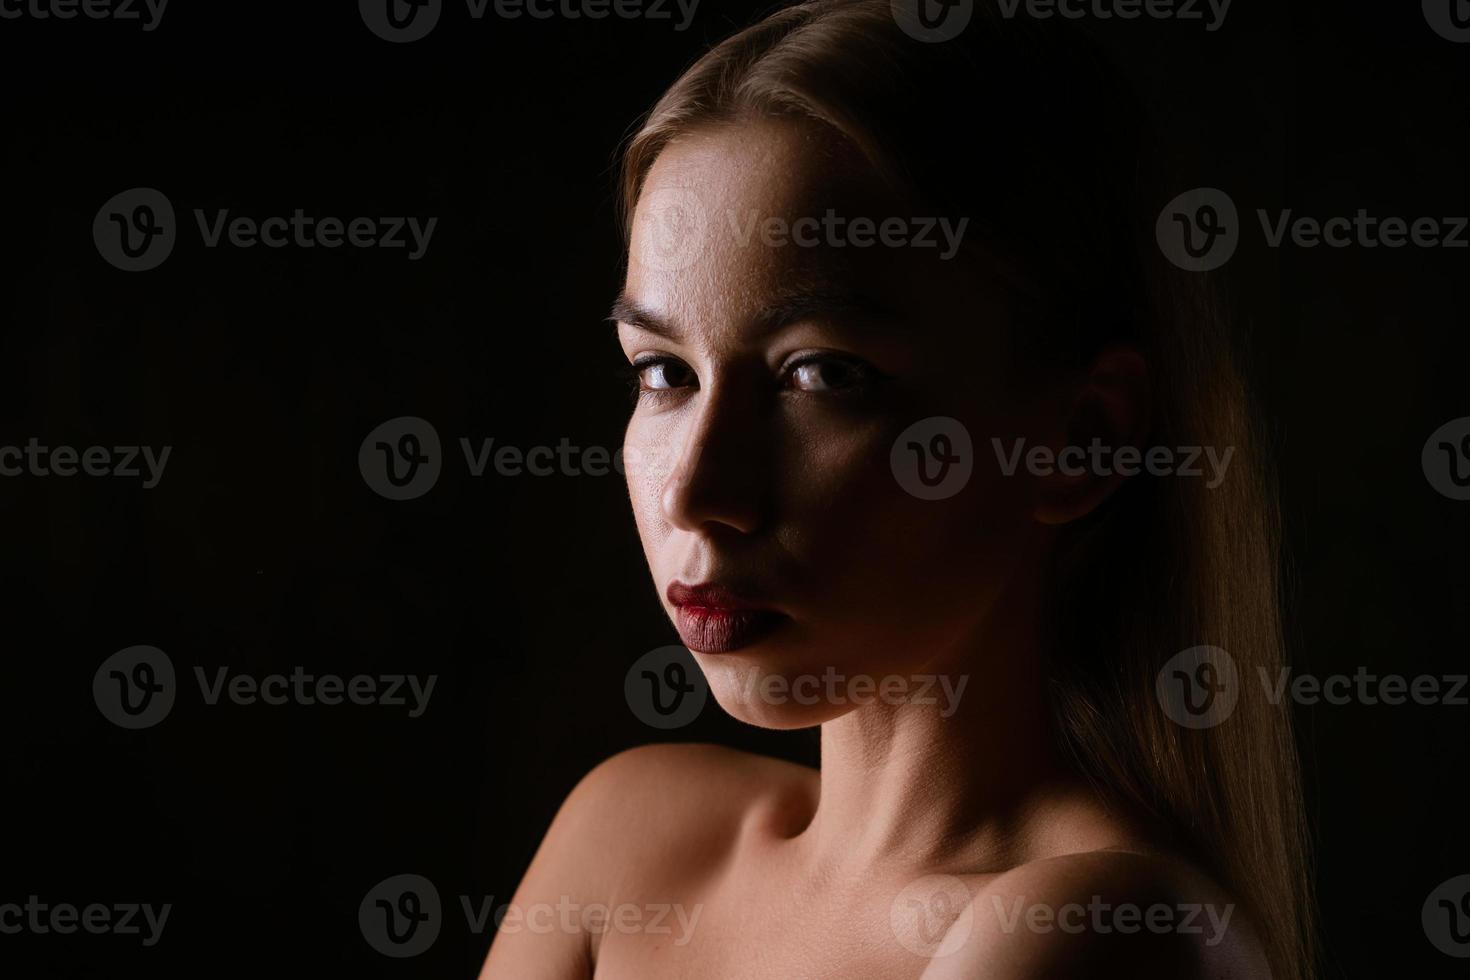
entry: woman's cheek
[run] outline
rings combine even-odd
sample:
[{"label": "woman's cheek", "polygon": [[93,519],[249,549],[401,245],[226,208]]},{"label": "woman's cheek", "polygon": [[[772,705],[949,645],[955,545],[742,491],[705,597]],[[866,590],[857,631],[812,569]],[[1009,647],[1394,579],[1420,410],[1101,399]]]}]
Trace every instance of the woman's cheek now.
[{"label": "woman's cheek", "polygon": [[815,430],[809,427],[788,443],[786,455],[774,468],[783,484],[778,490],[783,522],[805,529],[808,537],[837,537],[853,545],[881,531],[884,519],[900,508],[902,491],[893,476],[888,463],[890,449],[885,426],[877,422]]},{"label": "woman's cheek", "polygon": [[664,524],[661,515],[661,500],[663,485],[667,477],[668,464],[661,465],[659,460],[667,460],[670,448],[665,444],[661,445],[648,419],[640,418],[636,413],[626,430],[623,448],[624,473],[628,488],[631,505],[640,536],[646,547],[651,546],[660,529]]}]

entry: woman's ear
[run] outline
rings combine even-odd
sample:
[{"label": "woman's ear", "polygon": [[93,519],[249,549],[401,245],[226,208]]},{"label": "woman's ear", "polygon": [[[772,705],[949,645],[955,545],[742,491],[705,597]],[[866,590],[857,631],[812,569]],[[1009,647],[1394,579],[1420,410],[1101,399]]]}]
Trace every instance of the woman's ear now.
[{"label": "woman's ear", "polygon": [[1128,478],[1120,472],[1137,472],[1127,464],[1130,457],[1136,462],[1143,453],[1151,419],[1151,387],[1147,362],[1137,350],[1127,347],[1109,347],[1093,361],[1063,421],[1064,437],[1053,447],[1054,465],[1037,476],[1034,516],[1041,524],[1064,525],[1092,513]]}]

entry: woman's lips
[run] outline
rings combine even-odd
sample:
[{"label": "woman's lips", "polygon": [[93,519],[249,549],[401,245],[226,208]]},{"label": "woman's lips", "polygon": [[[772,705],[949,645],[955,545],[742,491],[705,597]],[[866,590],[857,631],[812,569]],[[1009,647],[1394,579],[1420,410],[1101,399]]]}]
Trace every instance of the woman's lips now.
[{"label": "woman's lips", "polygon": [[727,610],[685,606],[676,608],[675,615],[677,629],[684,644],[692,651],[703,653],[727,653],[749,646],[768,635],[779,626],[783,618],[780,614],[766,610]]},{"label": "woman's lips", "polygon": [[722,653],[731,652],[753,644],[764,638],[780,626],[786,617],[776,611],[758,606],[725,587],[709,585],[691,586],[676,582],[668,590],[668,599],[675,608],[675,623],[682,640],[690,650],[702,653]]}]

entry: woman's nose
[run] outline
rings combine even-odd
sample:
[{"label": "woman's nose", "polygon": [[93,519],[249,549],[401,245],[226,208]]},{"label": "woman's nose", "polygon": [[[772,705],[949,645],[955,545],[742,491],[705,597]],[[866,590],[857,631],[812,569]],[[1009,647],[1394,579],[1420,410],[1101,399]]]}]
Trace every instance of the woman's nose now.
[{"label": "woman's nose", "polygon": [[663,488],[661,503],[665,518],[676,527],[692,531],[716,531],[720,526],[747,535],[758,530],[767,517],[768,490],[764,476],[769,448],[763,444],[763,424],[758,406],[741,404],[733,393],[705,392],[696,414],[684,429],[681,443],[676,450],[676,459]]}]

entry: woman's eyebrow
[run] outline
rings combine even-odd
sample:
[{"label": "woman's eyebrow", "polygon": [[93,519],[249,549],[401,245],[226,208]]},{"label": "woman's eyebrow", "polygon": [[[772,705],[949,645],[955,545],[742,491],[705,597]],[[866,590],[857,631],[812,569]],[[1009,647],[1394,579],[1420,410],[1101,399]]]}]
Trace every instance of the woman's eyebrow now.
[{"label": "woman's eyebrow", "polygon": [[614,302],[607,320],[613,324],[624,323],[641,330],[659,335],[672,340],[679,340],[680,334],[668,320],[633,301],[626,293],[620,293]]},{"label": "woman's eyebrow", "polygon": [[[768,335],[799,321],[813,319],[831,320],[846,326],[868,328],[891,323],[896,319],[895,313],[885,305],[860,292],[836,286],[799,286],[784,290],[762,303],[748,319],[757,336]],[[609,322],[625,324],[672,340],[679,340],[682,334],[668,319],[640,305],[624,293],[617,298],[608,317]]]},{"label": "woman's eyebrow", "polygon": [[799,321],[818,319],[840,326],[867,329],[890,324],[896,320],[896,314],[889,307],[863,292],[832,284],[816,284],[788,288],[763,303],[751,317],[751,323],[760,335],[772,334]]}]

